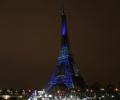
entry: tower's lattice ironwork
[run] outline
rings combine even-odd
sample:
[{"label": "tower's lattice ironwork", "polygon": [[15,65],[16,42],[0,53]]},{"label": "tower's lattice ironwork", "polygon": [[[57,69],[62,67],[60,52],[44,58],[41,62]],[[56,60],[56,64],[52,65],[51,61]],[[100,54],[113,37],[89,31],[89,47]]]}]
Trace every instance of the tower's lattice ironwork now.
[{"label": "tower's lattice ironwork", "polygon": [[46,89],[47,92],[50,92],[55,90],[58,89],[58,90],[63,89],[68,89],[66,90],[70,89],[83,88],[85,84],[83,79],[80,74],[80,72],[78,68],[74,62],[70,49],[68,37],[67,24],[66,20],[66,16],[64,12],[64,10],[62,14],[61,18],[62,16],[61,31],[61,46],[58,58],[57,57],[57,62],[56,67],[53,74],[52,75]]}]

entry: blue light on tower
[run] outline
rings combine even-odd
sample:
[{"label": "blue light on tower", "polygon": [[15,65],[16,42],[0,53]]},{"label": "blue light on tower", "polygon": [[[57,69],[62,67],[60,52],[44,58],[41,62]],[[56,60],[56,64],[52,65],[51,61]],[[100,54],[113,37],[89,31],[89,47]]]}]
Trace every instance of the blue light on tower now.
[{"label": "blue light on tower", "polygon": [[68,57],[69,55],[69,50],[67,45],[65,43],[64,46],[63,44],[59,55],[58,60],[60,59],[64,59]]},{"label": "blue light on tower", "polygon": [[67,25],[66,21],[66,17],[63,13],[62,18],[62,30],[61,28],[62,33],[61,31],[62,36],[66,36],[67,34]]},{"label": "blue light on tower", "polygon": [[[81,84],[83,84],[81,76],[77,73],[77,76],[75,76],[77,71],[78,72],[79,72],[78,68],[75,66],[72,55],[70,51],[68,36],[67,25],[66,18],[66,14],[65,16],[64,10],[61,17],[62,18],[61,29],[61,41],[62,39],[61,44],[61,46],[58,58],[57,59],[56,67],[48,83],[46,90],[46,92],[51,92],[59,88],[59,89],[63,89],[64,85],[68,90],[70,89],[78,87],[78,85],[76,85],[80,83],[81,80]],[[77,79],[78,81],[75,80]],[[77,84],[75,83],[77,82]]]},{"label": "blue light on tower", "polygon": [[[71,66],[71,59],[70,61],[71,57],[69,47],[68,41],[67,37],[68,39],[67,25],[65,13],[63,13],[61,17],[62,17],[61,30],[61,35],[62,39],[61,43],[62,41],[60,52],[58,57],[57,60],[56,69],[55,67],[54,73],[53,73],[51,78],[48,84],[46,91],[48,91],[53,87],[58,84],[63,84],[69,89],[74,87],[73,83],[73,79],[72,78],[73,72],[70,66]],[[62,73],[61,69],[64,70]],[[60,72],[60,74],[56,74],[59,72]]]}]

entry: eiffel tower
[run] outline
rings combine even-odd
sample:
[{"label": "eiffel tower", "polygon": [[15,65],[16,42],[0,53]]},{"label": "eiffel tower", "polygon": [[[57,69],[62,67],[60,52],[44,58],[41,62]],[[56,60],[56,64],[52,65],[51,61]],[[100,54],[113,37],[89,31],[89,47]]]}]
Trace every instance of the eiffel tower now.
[{"label": "eiffel tower", "polygon": [[74,61],[71,53],[69,40],[68,37],[67,23],[66,19],[66,15],[63,9],[61,16],[61,35],[60,33],[61,37],[61,45],[59,55],[57,59],[56,67],[51,77],[49,82],[48,83],[46,90],[48,92],[50,92],[48,93],[54,92],[58,90],[62,90],[66,91],[72,89],[79,89],[84,88],[85,84],[85,83],[81,75],[79,70]]}]

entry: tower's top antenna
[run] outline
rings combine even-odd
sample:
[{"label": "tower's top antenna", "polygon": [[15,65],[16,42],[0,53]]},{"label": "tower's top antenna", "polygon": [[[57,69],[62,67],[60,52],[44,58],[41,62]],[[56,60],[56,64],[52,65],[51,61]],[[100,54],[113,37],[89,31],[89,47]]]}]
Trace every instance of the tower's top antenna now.
[{"label": "tower's top antenna", "polygon": [[63,16],[65,14],[64,7],[64,0],[60,0],[60,12]]},{"label": "tower's top antenna", "polygon": [[65,15],[64,7],[61,11],[61,14],[64,15]]}]

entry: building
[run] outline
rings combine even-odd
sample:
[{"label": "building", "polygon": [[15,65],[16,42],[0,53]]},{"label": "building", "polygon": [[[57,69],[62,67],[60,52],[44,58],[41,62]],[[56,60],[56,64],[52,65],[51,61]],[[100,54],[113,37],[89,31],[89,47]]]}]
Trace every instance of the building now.
[{"label": "building", "polygon": [[85,83],[83,78],[80,73],[78,66],[76,66],[76,63],[75,63],[71,52],[69,40],[68,36],[67,23],[66,19],[66,15],[63,9],[61,16],[61,33],[60,31],[61,39],[61,45],[59,55],[57,58],[56,68],[55,69],[48,83],[46,90],[46,92],[51,93],[56,93],[61,91],[65,92],[66,91],[68,92],[70,90],[79,90],[84,88],[85,87]]}]

